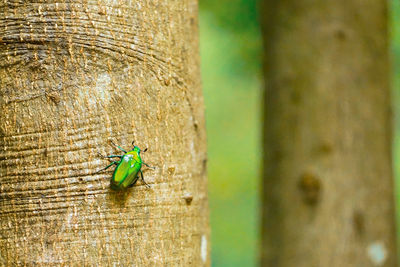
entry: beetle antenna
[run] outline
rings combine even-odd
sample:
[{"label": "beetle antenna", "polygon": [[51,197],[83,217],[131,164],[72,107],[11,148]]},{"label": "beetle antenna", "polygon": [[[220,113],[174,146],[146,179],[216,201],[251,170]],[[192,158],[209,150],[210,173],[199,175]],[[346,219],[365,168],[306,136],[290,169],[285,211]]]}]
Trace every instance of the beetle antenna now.
[{"label": "beetle antenna", "polygon": [[142,151],[145,152],[149,149],[146,148]]},{"label": "beetle antenna", "polygon": [[134,142],[136,141],[132,141],[132,145],[134,148]]}]

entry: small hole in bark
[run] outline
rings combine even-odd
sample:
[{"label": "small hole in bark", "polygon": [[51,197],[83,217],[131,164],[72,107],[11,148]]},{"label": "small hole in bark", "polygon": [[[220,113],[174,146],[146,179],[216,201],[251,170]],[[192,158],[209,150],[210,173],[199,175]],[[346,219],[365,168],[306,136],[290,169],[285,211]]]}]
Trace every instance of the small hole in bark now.
[{"label": "small hole in bark", "polygon": [[202,174],[206,173],[207,169],[207,161],[208,161],[207,158],[203,159],[202,165],[203,163],[202,170]]},{"label": "small hole in bark", "polygon": [[310,172],[306,172],[300,176],[299,185],[299,187],[302,193],[303,200],[306,204],[311,205],[315,205],[319,202],[320,198],[321,188],[321,183],[319,178],[313,173]]},{"label": "small hole in bark", "polygon": [[344,40],[347,38],[345,31],[341,29],[337,29],[339,30],[336,30],[335,34],[336,38],[343,41]]},{"label": "small hole in bark", "polygon": [[172,175],[172,173],[173,175],[175,171],[175,167],[169,167],[167,170],[168,174]]},{"label": "small hole in bark", "polygon": [[365,222],[364,215],[361,211],[357,210],[358,211],[354,211],[353,218],[353,223],[356,234],[357,233],[360,235],[364,233],[365,231]]},{"label": "small hole in bark", "polygon": [[332,152],[333,150],[333,145],[329,142],[323,142],[320,146],[319,150],[323,153],[326,154],[328,154]]},{"label": "small hole in bark", "polygon": [[292,103],[296,105],[300,103],[301,103],[302,99],[302,94],[300,90],[299,89],[295,89],[291,91],[291,95],[290,95]]},{"label": "small hole in bark", "polygon": [[186,194],[182,197],[185,201],[187,205],[190,205],[192,203],[193,197],[191,194],[188,193]]},{"label": "small hole in bark", "polygon": [[54,91],[47,93],[47,97],[54,103],[57,104],[59,104],[61,100],[60,95],[58,92]]},{"label": "small hole in bark", "polygon": [[106,9],[103,5],[102,8],[101,6],[98,12],[98,14],[102,15],[106,15]]}]

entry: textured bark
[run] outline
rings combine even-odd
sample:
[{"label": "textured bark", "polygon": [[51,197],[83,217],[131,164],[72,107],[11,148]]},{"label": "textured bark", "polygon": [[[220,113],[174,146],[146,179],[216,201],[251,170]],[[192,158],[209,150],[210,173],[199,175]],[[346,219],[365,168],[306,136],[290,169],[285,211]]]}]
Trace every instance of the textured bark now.
[{"label": "textured bark", "polygon": [[262,266],[396,266],[394,203],[391,150],[391,117],[388,55],[387,10],[387,1],[341,0],[319,1],[315,0],[297,1],[291,0],[265,1],[262,8],[266,83],[265,106],[263,211],[262,232]]},{"label": "textured bark", "polygon": [[[109,1],[55,2],[37,3],[11,0],[0,2],[0,265],[51,266],[134,266],[196,266],[209,265],[209,241],[206,171],[205,129],[199,71],[197,15],[197,0],[173,1]],[[157,169],[144,171],[149,190],[141,182],[126,192],[117,193],[108,189],[112,171],[97,174],[94,172],[109,164],[96,153],[109,154],[117,151],[110,143],[110,139],[129,149],[133,139],[141,149],[148,147],[150,151],[142,154],[143,160]]]}]

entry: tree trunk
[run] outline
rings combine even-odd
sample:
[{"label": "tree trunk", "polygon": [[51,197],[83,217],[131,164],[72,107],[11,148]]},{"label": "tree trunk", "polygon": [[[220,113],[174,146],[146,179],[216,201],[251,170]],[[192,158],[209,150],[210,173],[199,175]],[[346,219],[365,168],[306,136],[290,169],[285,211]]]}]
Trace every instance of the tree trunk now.
[{"label": "tree trunk", "polygon": [[[0,264],[7,266],[21,265],[30,266],[117,266],[196,266],[209,265],[209,241],[206,164],[205,129],[199,71],[197,15],[197,1],[106,1],[76,2],[39,2],[3,1],[0,5],[0,227]],[[141,156],[149,165],[155,166],[155,170],[143,168],[146,182],[152,187],[147,189],[141,181],[125,192],[113,192],[108,185],[113,171],[95,172],[110,163],[96,154],[115,154],[117,150],[109,142],[113,141],[128,149],[134,139],[137,146],[150,149]]]},{"label": "tree trunk", "polygon": [[396,261],[393,182],[391,152],[392,138],[388,52],[387,15],[387,3],[383,1],[342,0],[317,1],[313,0],[299,1],[264,1],[263,11],[263,32],[265,43],[265,65],[266,87],[265,104],[263,216],[262,227],[262,266],[396,266]]}]

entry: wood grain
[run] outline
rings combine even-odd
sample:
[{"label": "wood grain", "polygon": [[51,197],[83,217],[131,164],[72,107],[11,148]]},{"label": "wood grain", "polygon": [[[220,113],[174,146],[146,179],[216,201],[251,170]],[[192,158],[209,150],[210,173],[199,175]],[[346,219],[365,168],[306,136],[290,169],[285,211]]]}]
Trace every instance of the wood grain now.
[{"label": "wood grain", "polygon": [[[204,112],[199,73],[197,0],[173,1],[120,1],[96,1],[60,2],[48,1],[44,2],[4,1],[0,2],[0,264],[7,266],[194,266],[209,265],[209,236],[206,167],[202,164],[206,158]],[[143,171],[150,190],[140,183],[123,194],[109,190],[109,182],[112,172],[94,173],[109,163],[96,154],[112,154],[117,150],[110,144],[111,140],[128,149],[134,139],[138,147],[150,149],[142,155],[143,160],[157,169]],[[193,198],[187,202],[188,194]]]}]

